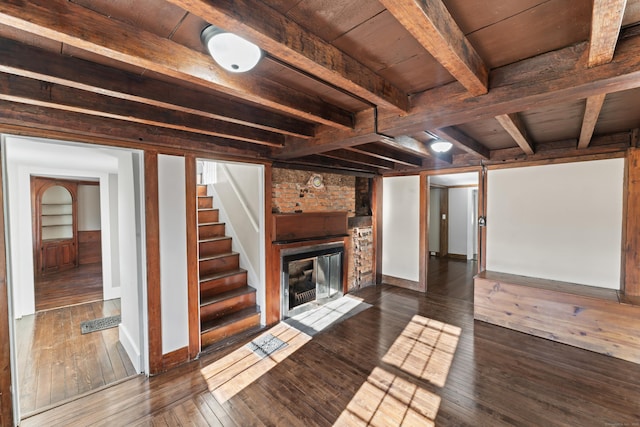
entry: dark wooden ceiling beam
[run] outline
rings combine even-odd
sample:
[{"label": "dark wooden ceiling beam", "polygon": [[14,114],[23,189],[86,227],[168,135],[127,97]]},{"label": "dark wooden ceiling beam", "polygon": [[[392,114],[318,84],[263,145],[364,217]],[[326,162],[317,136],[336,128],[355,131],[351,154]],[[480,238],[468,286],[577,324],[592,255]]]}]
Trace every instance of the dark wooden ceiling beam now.
[{"label": "dark wooden ceiling beam", "polygon": [[[588,66],[593,67],[608,63],[612,60],[620,31],[622,20],[626,6],[626,0],[594,0],[592,13],[591,34],[589,47]],[[586,148],[590,143],[606,94],[599,94],[587,98],[585,111],[578,143],[578,148]]]},{"label": "dark wooden ceiling beam", "polygon": [[379,0],[387,9],[437,61],[441,64],[473,95],[478,96],[488,92],[488,70],[482,59],[460,29],[441,0]]},{"label": "dark wooden ceiling beam", "polygon": [[0,72],[37,79],[46,82],[59,84],[117,98],[188,113],[276,132],[303,138],[315,136],[315,125],[285,115],[239,103],[226,98],[165,82],[144,77],[113,68],[71,57],[67,57],[0,37]]},{"label": "dark wooden ceiling beam", "polygon": [[[497,116],[526,110],[534,106],[538,108],[586,98],[590,96],[621,91],[640,87],[640,34],[628,34],[619,40],[613,62],[596,67],[588,67],[586,62],[588,43],[581,43],[498,68],[491,71],[491,91],[480,97],[474,97],[457,82],[438,87],[413,96],[411,113],[405,116],[384,112],[379,115],[377,128],[380,133],[394,135],[407,135],[430,129],[434,129],[458,125],[463,123],[491,119]],[[350,137],[351,133],[335,131],[330,139],[321,140],[311,139],[312,152],[318,153],[339,148],[343,136]],[[358,138],[367,139],[365,131],[358,133]],[[374,130],[368,136],[374,137]]]},{"label": "dark wooden ceiling beam", "polygon": [[490,153],[489,149],[464,133],[454,127],[447,127],[430,131],[435,135],[443,139],[451,142],[457,148],[475,156],[485,159],[489,159]]},{"label": "dark wooden ceiling beam", "polygon": [[272,154],[274,158],[286,160],[324,152],[372,142],[378,141],[383,137],[375,132],[375,127],[376,115],[374,109],[370,109],[356,113],[354,122],[357,126],[353,129],[345,132],[328,126],[321,126],[317,128],[315,137],[307,140],[298,138],[286,138],[285,147],[278,149],[274,149]]},{"label": "dark wooden ceiling beam", "polygon": [[51,39],[119,61],[215,90],[225,94],[244,99],[303,119],[344,129],[353,128],[353,119],[350,113],[307,94],[302,93],[280,84],[246,73],[239,75],[227,72],[217,66],[210,56],[193,50],[167,39],[96,13],[86,8],[65,0],[35,0],[28,2],[0,2],[0,21],[7,26]]},{"label": "dark wooden ceiling beam", "polygon": [[379,159],[387,160],[404,166],[413,167],[420,167],[422,164],[422,158],[406,154],[392,149],[386,146],[374,143],[359,145],[350,147],[346,149],[352,151],[375,157]]},{"label": "dark wooden ceiling beam", "polygon": [[340,169],[378,174],[379,172],[377,168],[371,167],[356,163],[338,159],[325,157],[322,155],[311,155],[295,159],[295,163],[310,166],[321,167],[325,167],[333,169]]},{"label": "dark wooden ceiling beam", "polygon": [[214,25],[234,32],[251,40],[271,55],[286,63],[313,75],[320,79],[368,101],[373,104],[396,108],[406,112],[409,108],[408,95],[357,61],[303,28],[293,21],[262,2],[247,0],[218,0],[214,2],[202,0],[167,0]]},{"label": "dark wooden ceiling beam", "polygon": [[126,146],[137,147],[164,147],[171,151],[185,151],[192,150],[205,152],[209,155],[219,154],[238,158],[261,159],[267,159],[268,147],[235,140],[140,124],[122,121],[117,119],[101,117],[31,105],[0,100],[0,125],[6,125],[18,127],[27,127],[38,130],[62,133],[66,135],[73,135],[80,142],[86,136],[91,139],[99,138],[108,141],[122,141],[127,142]]},{"label": "dark wooden ceiling beam", "polygon": [[[588,149],[577,149],[577,139],[572,139],[538,144],[535,153],[531,155],[524,154],[519,147],[495,150],[491,150],[491,156],[489,160],[483,160],[483,165],[507,165],[525,162],[543,163],[547,161],[555,161],[561,159],[578,159],[582,160],[593,159],[626,151],[630,147],[631,135],[630,131],[611,134],[594,136],[592,143]],[[454,166],[458,167],[474,165],[478,165],[478,158],[468,154],[454,156]]]},{"label": "dark wooden ceiling beam", "polygon": [[384,114],[379,117],[379,128],[381,133],[398,134],[409,134],[426,129],[435,129],[473,121],[484,120],[500,115],[527,110],[533,106],[537,108],[586,98],[593,95],[616,92],[640,87],[640,35],[620,39],[612,62],[596,67],[587,67],[586,52],[589,43],[581,43],[494,69],[490,73],[491,91],[480,97],[473,97],[457,82],[429,90],[413,96],[411,114],[404,116]]},{"label": "dark wooden ceiling beam", "polygon": [[394,162],[382,159],[362,153],[346,149],[340,149],[322,153],[321,155],[327,157],[335,159],[348,161],[354,163],[360,164],[381,169],[385,169],[389,170],[394,169],[395,165]]},{"label": "dark wooden ceiling beam", "polygon": [[273,146],[282,146],[285,139],[284,135],[260,129],[177,111],[168,111],[162,108],[121,99],[115,99],[108,96],[50,83],[44,83],[38,80],[8,74],[0,73],[0,99],[62,110],[118,119],[128,122],[132,122],[238,140],[259,144]]},{"label": "dark wooden ceiling beam", "polygon": [[500,115],[495,117],[502,127],[508,132],[525,154],[534,154],[533,144],[528,136],[525,125],[517,113],[508,114]]},{"label": "dark wooden ceiling beam", "polygon": [[587,148],[591,141],[599,115],[605,100],[606,94],[599,94],[587,98],[585,110],[578,142],[578,148]]},{"label": "dark wooden ceiling beam", "polygon": [[612,60],[620,31],[623,17],[626,7],[627,0],[594,0],[593,3],[591,29],[588,63],[590,67],[606,64]]},{"label": "dark wooden ceiling beam", "polygon": [[0,38],[0,72],[37,79],[46,82],[63,85],[89,92],[107,95],[111,97],[202,116],[208,118],[215,119],[303,138],[315,136],[315,125],[287,116],[237,102],[223,97],[132,74],[124,71],[71,57],[67,57],[6,39]]}]

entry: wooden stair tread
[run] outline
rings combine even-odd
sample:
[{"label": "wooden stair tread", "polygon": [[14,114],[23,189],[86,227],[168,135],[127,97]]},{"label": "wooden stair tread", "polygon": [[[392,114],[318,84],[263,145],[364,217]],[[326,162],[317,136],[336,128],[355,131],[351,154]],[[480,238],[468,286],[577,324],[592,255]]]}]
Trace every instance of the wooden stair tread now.
[{"label": "wooden stair tread", "polygon": [[201,211],[215,211],[219,209],[215,208],[199,208],[196,210]]},{"label": "wooden stair tread", "polygon": [[213,273],[203,276],[200,278],[200,282],[208,281],[222,278],[238,274],[246,273],[246,270],[242,268],[237,268],[239,269],[227,270],[220,272]]},{"label": "wooden stair tread", "polygon": [[205,282],[209,281],[239,274],[245,273],[246,271],[245,269],[239,268],[241,269],[228,270],[220,272],[207,275],[200,278],[200,282]]},{"label": "wooden stair tread", "polygon": [[213,241],[228,240],[232,238],[229,236],[215,236],[213,237],[212,237],[201,239],[198,240],[198,243],[211,242]]},{"label": "wooden stair tread", "polygon": [[224,252],[226,253],[217,254],[199,258],[199,261],[206,261],[227,257],[240,255],[236,252]]},{"label": "wooden stair tread", "polygon": [[198,226],[216,225],[225,225],[225,223],[223,222],[206,222],[204,223],[199,223]]},{"label": "wooden stair tread", "polygon": [[205,322],[201,325],[201,334],[204,334],[213,330],[224,327],[253,316],[260,313],[259,307],[256,305],[249,307],[209,321]]},{"label": "wooden stair tread", "polygon": [[240,296],[248,294],[255,293],[256,289],[250,286],[246,285],[245,286],[227,291],[211,295],[201,299],[200,305],[202,306],[212,304],[229,299]]}]

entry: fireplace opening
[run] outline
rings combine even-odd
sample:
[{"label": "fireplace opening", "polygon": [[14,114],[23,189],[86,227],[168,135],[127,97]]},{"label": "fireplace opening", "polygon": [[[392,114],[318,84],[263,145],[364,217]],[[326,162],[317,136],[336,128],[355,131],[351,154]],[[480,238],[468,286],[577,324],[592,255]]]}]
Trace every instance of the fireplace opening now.
[{"label": "fireplace opening", "polygon": [[304,252],[287,255],[282,257],[282,281],[283,289],[282,308],[283,318],[291,317],[334,299],[343,295],[342,288],[344,245],[327,248],[312,250],[304,250]]}]

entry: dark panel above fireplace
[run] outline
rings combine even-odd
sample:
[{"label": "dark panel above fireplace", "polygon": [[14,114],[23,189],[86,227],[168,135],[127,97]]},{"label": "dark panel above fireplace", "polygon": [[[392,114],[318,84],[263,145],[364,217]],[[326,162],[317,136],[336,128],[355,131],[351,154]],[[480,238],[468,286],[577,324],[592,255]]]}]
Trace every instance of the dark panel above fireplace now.
[{"label": "dark panel above fireplace", "polygon": [[280,243],[293,242],[307,240],[320,239],[330,237],[340,237],[348,235],[348,228],[347,211],[341,211],[337,212],[310,212],[286,214],[273,214],[273,242]]}]

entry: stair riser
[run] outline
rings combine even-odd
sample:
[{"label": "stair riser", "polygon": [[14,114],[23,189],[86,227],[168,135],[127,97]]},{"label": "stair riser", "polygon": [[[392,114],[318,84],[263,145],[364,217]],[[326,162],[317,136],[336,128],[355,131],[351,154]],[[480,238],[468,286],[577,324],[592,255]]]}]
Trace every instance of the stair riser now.
[{"label": "stair riser", "polygon": [[202,225],[198,227],[199,239],[205,239],[215,237],[221,237],[225,235],[225,224],[216,224],[214,225]]},{"label": "stair riser", "polygon": [[204,223],[217,222],[219,221],[219,212],[216,208],[216,210],[204,210],[198,211],[198,223],[200,224]]},{"label": "stair riser", "polygon": [[207,186],[205,185],[197,185],[197,196],[207,196]]},{"label": "stair riser", "polygon": [[244,286],[247,284],[247,272],[244,271],[237,274],[200,283],[200,293],[202,298],[215,293],[224,292]]},{"label": "stair riser", "polygon": [[245,331],[249,329],[259,327],[260,323],[260,314],[256,312],[256,314],[229,325],[201,334],[201,347],[203,348],[213,343],[225,338]]},{"label": "stair riser", "polygon": [[201,306],[200,311],[200,317],[202,323],[243,309],[255,305],[256,301],[255,292],[246,294],[214,303]]},{"label": "stair riser", "polygon": [[219,254],[231,252],[232,248],[232,239],[223,239],[212,241],[199,243],[199,251],[200,257],[207,257]]},{"label": "stair riser", "polygon": [[198,197],[198,208],[204,209],[213,207],[213,197],[211,196],[207,196],[205,197]]},{"label": "stair riser", "polygon": [[217,258],[210,260],[200,261],[199,264],[200,272],[200,276],[203,277],[215,273],[238,269],[239,267],[239,254],[233,254],[228,256]]}]

